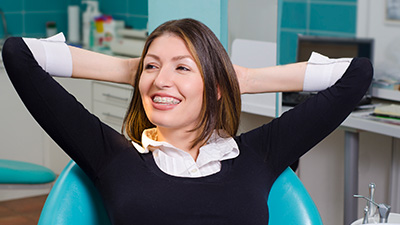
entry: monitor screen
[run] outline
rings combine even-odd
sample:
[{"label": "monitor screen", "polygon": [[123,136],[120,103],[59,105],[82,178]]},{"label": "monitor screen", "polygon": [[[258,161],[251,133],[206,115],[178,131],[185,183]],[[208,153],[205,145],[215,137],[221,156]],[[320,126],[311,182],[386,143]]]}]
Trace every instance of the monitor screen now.
[{"label": "monitor screen", "polygon": [[307,61],[313,51],[317,52],[328,57],[332,58],[351,57],[364,57],[369,58],[372,62],[373,58],[373,47],[374,43],[373,39],[367,38],[343,38],[331,37],[309,36],[299,35],[298,38],[297,61]]}]

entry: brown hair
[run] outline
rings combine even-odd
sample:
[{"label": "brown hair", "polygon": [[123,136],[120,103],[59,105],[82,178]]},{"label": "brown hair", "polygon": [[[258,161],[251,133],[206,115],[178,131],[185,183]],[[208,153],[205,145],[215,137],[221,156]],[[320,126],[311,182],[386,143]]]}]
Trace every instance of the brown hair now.
[{"label": "brown hair", "polygon": [[228,135],[233,136],[236,134],[238,128],[241,108],[240,89],[235,72],[229,57],[224,48],[212,31],[201,22],[192,19],[171,20],[156,28],[149,36],[145,44],[135,78],[135,84],[132,101],[125,117],[122,130],[135,142],[141,143],[141,135],[144,130],[150,128],[155,127],[148,119],[144,110],[138,84],[143,70],[143,61],[152,42],[157,38],[167,33],[173,34],[181,38],[185,43],[193,57],[202,76],[204,84],[203,101],[200,122],[194,130],[201,129],[202,131],[194,141],[192,147],[200,143],[205,143],[210,137],[214,130],[224,130]]}]

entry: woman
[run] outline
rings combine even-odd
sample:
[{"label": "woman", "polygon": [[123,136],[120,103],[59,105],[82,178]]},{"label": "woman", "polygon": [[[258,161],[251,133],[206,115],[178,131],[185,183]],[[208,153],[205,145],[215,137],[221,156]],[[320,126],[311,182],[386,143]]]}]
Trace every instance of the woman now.
[{"label": "woman", "polygon": [[[372,78],[371,64],[365,59],[347,59],[331,60],[314,53],[308,62],[261,69],[248,69],[236,66],[237,76],[225,51],[215,36],[206,26],[195,20],[185,19],[165,23],[156,29],[148,38],[141,58],[125,60],[106,56],[67,46],[57,41],[57,37],[47,40],[12,38],[7,41],[3,50],[3,58],[6,69],[14,86],[30,112],[46,131],[85,172],[91,179],[101,194],[112,223],[119,224],[268,224],[267,198],[272,185],[280,173],[341,124],[363,96]],[[91,114],[48,75],[46,71],[54,75],[103,80],[132,84],[135,88],[132,101],[124,123],[125,131],[133,143],[104,124]],[[240,110],[240,93],[254,93],[278,91],[313,91],[326,88],[312,98],[265,125],[236,137]]]}]

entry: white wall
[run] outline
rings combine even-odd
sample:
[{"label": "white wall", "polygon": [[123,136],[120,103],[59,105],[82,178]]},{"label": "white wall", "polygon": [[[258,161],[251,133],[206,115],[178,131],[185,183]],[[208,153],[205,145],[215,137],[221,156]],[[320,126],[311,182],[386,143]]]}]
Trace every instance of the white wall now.
[{"label": "white wall", "polygon": [[357,30],[357,37],[363,37],[374,38],[375,42],[375,51],[374,58],[375,74],[378,78],[383,73],[388,73],[400,79],[399,70],[400,72],[400,46],[399,42],[400,38],[400,22],[394,22],[386,19],[386,6],[385,1],[359,0],[358,3]]},{"label": "white wall", "polygon": [[[276,42],[277,38],[277,0],[250,0],[246,1],[240,0],[229,0],[228,7],[228,51],[230,52],[233,40],[238,39],[244,39],[260,41]],[[239,129],[239,133],[241,133],[252,129],[270,121],[272,118],[246,113],[242,113],[241,117],[241,121]]]},{"label": "white wall", "polygon": [[229,52],[232,41],[237,38],[261,41],[276,42],[277,38],[277,0],[249,0],[245,1],[241,0],[229,0],[228,7],[228,28]]}]

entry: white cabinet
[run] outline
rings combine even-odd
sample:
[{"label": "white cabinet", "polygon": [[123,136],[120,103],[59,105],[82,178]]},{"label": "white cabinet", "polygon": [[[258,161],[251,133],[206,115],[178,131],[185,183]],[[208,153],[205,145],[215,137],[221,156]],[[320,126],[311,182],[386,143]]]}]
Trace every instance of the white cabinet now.
[{"label": "white cabinet", "polygon": [[92,105],[94,114],[99,117],[101,121],[105,123],[120,133],[122,126],[124,117],[129,106],[130,101],[133,89],[132,86],[126,85],[94,81],[92,84],[93,98]]}]

